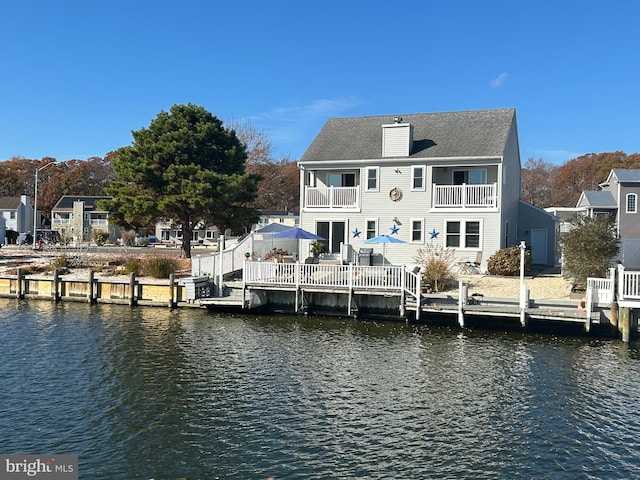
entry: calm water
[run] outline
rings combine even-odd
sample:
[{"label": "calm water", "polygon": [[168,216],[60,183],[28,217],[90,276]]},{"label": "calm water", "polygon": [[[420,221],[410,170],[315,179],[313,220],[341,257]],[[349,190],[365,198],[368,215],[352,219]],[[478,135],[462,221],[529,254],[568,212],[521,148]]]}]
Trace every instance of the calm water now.
[{"label": "calm water", "polygon": [[224,316],[197,311],[26,302],[0,299],[0,453],[78,453],[82,479],[337,478],[436,478],[511,479],[640,478],[640,345],[625,346],[617,341],[494,332],[475,332],[393,323],[287,317]]}]

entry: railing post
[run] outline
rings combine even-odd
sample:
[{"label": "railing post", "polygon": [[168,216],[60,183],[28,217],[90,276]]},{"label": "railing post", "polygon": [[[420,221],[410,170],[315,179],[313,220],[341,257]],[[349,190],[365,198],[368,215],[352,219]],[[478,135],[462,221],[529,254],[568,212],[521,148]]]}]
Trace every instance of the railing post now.
[{"label": "railing post", "polygon": [[593,288],[588,286],[586,293],[586,309],[585,330],[588,334],[590,332],[591,324],[591,318],[593,303]]},{"label": "railing post", "polygon": [[[136,302],[135,288],[136,284],[136,276],[135,272],[131,272],[129,282],[130,293],[129,304],[130,306],[134,306]],[[93,276],[93,272],[91,272],[91,277]]]},{"label": "railing post", "polygon": [[94,279],[94,272],[93,270],[89,270],[88,286],[87,301],[89,303],[93,303],[93,299]]},{"label": "railing post", "polygon": [[171,273],[169,276],[169,298],[168,307],[170,308],[174,308],[175,306],[175,300],[174,302],[175,297],[174,293],[175,287],[175,274]]},{"label": "railing post", "polygon": [[458,322],[460,327],[464,329],[464,305],[466,304],[467,294],[467,286],[462,282],[464,281],[459,280],[459,287],[458,310]]},{"label": "railing post", "polygon": [[23,292],[23,279],[22,270],[21,268],[17,268],[16,275],[17,273],[16,288],[16,296],[18,299],[22,299],[24,295]]},{"label": "railing post", "polygon": [[620,300],[624,299],[624,266],[620,263],[618,266],[618,273],[617,298]]},{"label": "railing post", "polygon": [[467,184],[463,183],[461,187],[461,206],[462,208],[466,208],[467,198]]}]

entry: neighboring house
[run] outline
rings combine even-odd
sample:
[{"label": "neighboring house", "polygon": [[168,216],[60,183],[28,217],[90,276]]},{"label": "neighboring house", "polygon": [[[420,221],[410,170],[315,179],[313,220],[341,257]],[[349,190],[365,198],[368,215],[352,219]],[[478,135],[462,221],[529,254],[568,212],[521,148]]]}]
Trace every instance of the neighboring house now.
[{"label": "neighboring house", "polygon": [[3,216],[0,216],[0,245],[5,245],[7,242],[5,237],[6,233],[5,220]]},{"label": "neighboring house", "polygon": [[[178,245],[182,243],[182,232],[181,225],[173,223],[172,221],[166,221],[162,222],[158,222],[155,227],[155,236],[159,242],[165,244]],[[192,241],[194,242],[206,244],[211,243],[216,243],[220,234],[218,227],[212,226],[207,226],[201,224],[196,227],[192,233]]]},{"label": "neighboring house", "polygon": [[609,216],[615,221],[616,231],[621,241],[621,248],[620,259],[626,268],[640,268],[640,216],[639,211],[640,189],[640,169],[612,169],[605,182],[601,183],[599,191],[583,191],[580,196],[576,207],[582,209],[588,217]]},{"label": "neighboring house", "polygon": [[104,196],[73,196],[69,195],[61,197],[51,212],[51,228],[59,233],[62,238],[70,239],[75,243],[93,241],[95,232],[99,231],[107,233],[111,242],[115,242],[120,236],[121,229],[117,226],[110,224],[108,211],[99,208],[97,203],[102,200],[111,200],[112,197]]},{"label": "neighboring house", "polygon": [[[475,261],[481,254],[482,270],[486,269],[486,261],[499,249],[525,241],[538,264],[554,265],[555,228],[552,215],[520,201],[520,158],[515,108],[493,110],[347,118],[335,118],[328,120],[299,162],[301,173],[301,199],[300,226],[327,239],[329,251],[354,258],[361,247],[375,247],[374,263],[382,262],[380,255],[384,250],[387,262],[398,264],[413,264],[419,249],[428,245],[453,249],[455,261]],[[386,246],[367,244],[365,240],[381,234],[388,234],[407,243]]]},{"label": "neighboring house", "polygon": [[33,209],[28,195],[22,195],[13,197],[0,197],[0,215],[4,220],[6,230],[12,230],[19,233],[31,232],[33,229]]},{"label": "neighboring house", "polygon": [[271,224],[275,223],[293,227],[299,225],[300,215],[298,211],[278,210],[261,210],[259,220],[252,230],[259,230]]}]

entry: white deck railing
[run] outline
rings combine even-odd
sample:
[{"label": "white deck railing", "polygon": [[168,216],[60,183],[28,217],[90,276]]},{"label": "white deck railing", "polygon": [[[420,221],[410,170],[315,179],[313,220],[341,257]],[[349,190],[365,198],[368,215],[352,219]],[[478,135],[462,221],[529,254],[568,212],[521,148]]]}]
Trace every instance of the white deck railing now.
[{"label": "white deck railing", "polygon": [[593,303],[599,305],[609,305],[613,302],[614,296],[614,292],[615,270],[612,269],[611,274],[609,278],[603,278],[587,277],[587,290],[591,289],[592,301]]},{"label": "white deck railing", "polygon": [[622,265],[619,265],[618,270],[618,300],[627,301],[635,301],[640,302],[640,271],[626,271]]},{"label": "white deck railing", "polygon": [[359,208],[359,187],[314,187],[306,186],[304,190],[304,204],[305,208]]},{"label": "white deck railing", "polygon": [[496,208],[498,204],[497,201],[497,184],[470,185],[466,184],[458,185],[433,185],[433,208],[445,208],[449,207],[462,208]]},{"label": "white deck railing", "polygon": [[355,288],[362,287],[372,289],[399,290],[405,287],[402,273],[406,270],[403,266],[359,266],[351,264],[347,265],[260,262],[246,261],[244,266],[243,273],[243,282],[248,285],[254,284],[293,285],[312,287],[342,287],[351,286]]},{"label": "white deck railing", "polygon": [[243,283],[247,286],[263,286],[267,285],[282,286],[335,288],[347,290],[358,289],[397,291],[402,295],[407,294],[416,299],[420,297],[420,284],[421,276],[419,272],[409,271],[403,266],[360,266],[352,264],[345,265],[319,264],[283,263],[245,261],[243,271]]}]

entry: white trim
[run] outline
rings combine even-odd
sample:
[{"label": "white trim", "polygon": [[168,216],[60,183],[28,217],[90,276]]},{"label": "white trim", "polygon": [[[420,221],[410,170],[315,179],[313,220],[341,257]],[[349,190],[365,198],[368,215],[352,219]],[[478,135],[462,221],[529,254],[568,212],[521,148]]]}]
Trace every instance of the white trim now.
[{"label": "white trim", "polygon": [[[412,165],[411,168],[411,191],[425,191],[426,189],[426,166],[424,165]],[[414,185],[415,176],[414,175],[416,169],[420,169],[422,172],[422,187],[417,187],[417,189]]]},{"label": "white trim", "polygon": [[[627,193],[625,197],[625,212],[629,214],[633,214],[637,213],[638,208],[637,203],[638,195],[635,193]],[[633,209],[629,209],[629,202],[630,198],[633,198]]]},{"label": "white trim", "polygon": [[[365,192],[380,192],[380,166],[369,166],[365,168],[364,189]],[[376,177],[375,175],[376,183],[375,188],[369,188],[369,171],[375,171]]]},{"label": "white trim", "polygon": [[367,237],[368,229],[368,222],[374,222],[375,227],[374,228],[374,237],[378,235],[379,233],[379,222],[377,218],[365,218],[364,221],[364,239],[362,240],[366,240],[371,237]]},{"label": "white trim", "polygon": [[[425,244],[425,218],[409,218],[409,243],[418,244]],[[413,240],[413,232],[414,234],[413,223],[416,222],[420,222],[420,240]]]},{"label": "white trim", "polygon": [[[443,242],[444,247],[465,250],[478,251],[483,249],[483,219],[473,218],[461,218],[457,219],[444,219],[443,232],[444,237]],[[479,231],[478,235],[479,237],[478,246],[468,247],[466,245],[466,225],[471,222],[475,222],[479,224]],[[448,236],[447,227],[447,223],[453,223],[457,221],[460,225],[460,230],[459,234],[460,239],[459,246],[448,246],[447,243]]]}]

